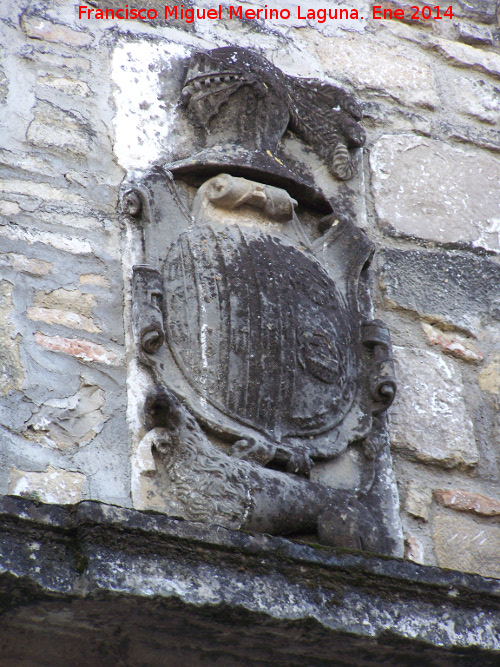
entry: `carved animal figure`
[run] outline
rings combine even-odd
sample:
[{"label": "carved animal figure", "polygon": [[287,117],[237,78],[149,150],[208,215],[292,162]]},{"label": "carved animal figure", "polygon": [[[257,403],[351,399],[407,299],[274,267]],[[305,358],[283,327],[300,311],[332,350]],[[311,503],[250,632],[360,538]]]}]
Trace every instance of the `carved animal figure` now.
[{"label": "carved animal figure", "polygon": [[159,390],[146,402],[147,420],[152,427],[142,442],[153,448],[158,466],[163,466],[169,481],[168,495],[169,513],[190,520],[218,524],[231,529],[241,529],[274,534],[306,534],[317,533],[320,541],[329,545],[379,551],[379,537],[375,522],[362,502],[350,493],[334,489],[291,474],[276,471],[251,462],[229,456],[213,445],[190,412],[170,391]]}]

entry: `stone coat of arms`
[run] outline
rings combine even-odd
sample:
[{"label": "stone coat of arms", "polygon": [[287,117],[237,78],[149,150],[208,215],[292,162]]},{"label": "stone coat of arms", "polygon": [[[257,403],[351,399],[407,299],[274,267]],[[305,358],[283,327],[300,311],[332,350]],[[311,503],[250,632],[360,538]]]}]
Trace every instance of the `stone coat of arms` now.
[{"label": "stone coat of arms", "polygon": [[[352,151],[364,144],[360,110],[353,98],[342,90],[318,80],[290,78],[266,60],[245,49],[229,47],[194,54],[184,68],[178,109],[179,121],[192,138],[189,154],[153,167],[143,178],[125,183],[122,209],[127,223],[141,228],[144,262],[132,269],[132,323],[137,357],[150,374],[150,390],[144,402],[144,434],[138,446],[149,463],[142,471],[153,509],[190,520],[219,524],[227,527],[314,539],[329,544],[400,555],[401,546],[385,416],[396,392],[389,334],[382,322],[373,318],[368,269],[375,247],[347,215],[338,216],[333,202],[317,187],[305,164],[283,158],[280,141],[290,132],[327,165],[334,179],[350,180],[357,165]],[[347,465],[353,481],[341,479]]]}]

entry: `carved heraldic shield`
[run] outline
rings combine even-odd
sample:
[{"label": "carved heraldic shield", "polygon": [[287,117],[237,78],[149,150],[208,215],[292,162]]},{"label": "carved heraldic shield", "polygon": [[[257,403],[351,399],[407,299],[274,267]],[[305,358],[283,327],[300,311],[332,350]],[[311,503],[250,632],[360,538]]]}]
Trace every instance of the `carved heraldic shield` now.
[{"label": "carved heraldic shield", "polygon": [[[384,412],[393,400],[395,390],[389,333],[380,320],[373,320],[369,286],[369,266],[374,246],[346,215],[337,217],[334,203],[316,185],[306,166],[281,153],[281,140],[291,130],[326,162],[332,175],[340,182],[353,177],[357,160],[353,151],[364,143],[360,108],[346,92],[321,82],[288,77],[264,59],[243,49],[227,48],[195,54],[187,64],[180,89],[178,112],[192,130],[189,152],[155,166],[141,178],[124,184],[123,209],[126,222],[141,231],[145,262],[134,267],[132,285],[132,314],[136,355],[149,373],[151,389],[144,402],[143,436],[137,450],[150,452],[151,465],[140,480],[152,500],[149,506],[183,518],[279,534],[315,535],[328,544],[399,553],[397,537],[380,511],[388,496],[381,479],[390,469]],[[358,474],[351,488],[334,483],[343,456],[356,462]]]}]

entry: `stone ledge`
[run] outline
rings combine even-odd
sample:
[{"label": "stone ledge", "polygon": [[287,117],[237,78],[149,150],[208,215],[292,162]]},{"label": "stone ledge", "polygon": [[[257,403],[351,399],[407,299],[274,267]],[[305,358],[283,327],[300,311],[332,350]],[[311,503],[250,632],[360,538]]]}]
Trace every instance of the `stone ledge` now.
[{"label": "stone ledge", "polygon": [[0,609],[3,613],[0,641],[2,664],[36,665],[36,646],[52,666],[66,665],[69,650],[73,664],[115,664],[160,665],[168,658],[171,664],[305,664],[376,665],[382,658],[403,666],[413,664],[418,656],[422,665],[495,665],[500,659],[500,581],[363,553],[326,548],[264,535],[249,534],[87,501],[71,506],[40,505],[19,497],[0,497]]}]

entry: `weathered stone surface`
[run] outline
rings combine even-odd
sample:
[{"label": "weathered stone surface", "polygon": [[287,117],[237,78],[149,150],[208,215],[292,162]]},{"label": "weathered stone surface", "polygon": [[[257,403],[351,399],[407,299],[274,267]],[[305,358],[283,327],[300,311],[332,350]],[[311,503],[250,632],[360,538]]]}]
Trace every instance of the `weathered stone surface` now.
[{"label": "weathered stone surface", "polygon": [[65,338],[61,336],[49,336],[37,331],[35,334],[35,340],[37,344],[46,349],[51,351],[60,352],[73,356],[84,361],[103,363],[109,365],[116,365],[120,362],[118,356],[113,352],[101,345],[87,340],[72,338]]},{"label": "weathered stone surface", "polygon": [[432,502],[432,493],[430,489],[421,486],[421,484],[414,483],[410,483],[407,489],[404,506],[406,511],[413,516],[427,521],[429,517],[430,509]]},{"label": "weathered stone surface", "polygon": [[0,266],[9,266],[17,271],[34,275],[46,275],[50,273],[52,269],[52,263],[42,260],[34,259],[18,253],[14,253],[0,253]]},{"label": "weathered stone surface", "polygon": [[54,105],[44,101],[40,101],[35,108],[33,121],[29,125],[27,136],[28,140],[36,146],[62,149],[80,155],[85,155],[90,151],[92,133],[89,126],[74,112],[67,112]]},{"label": "weathered stone surface", "polygon": [[6,101],[8,93],[8,80],[6,76],[5,72],[2,66],[0,66],[0,105]]},{"label": "weathered stone surface", "polygon": [[114,123],[116,130],[114,148],[119,164],[127,169],[146,168],[160,157],[157,133],[162,126],[162,133],[172,131],[172,121],[160,99],[162,94],[158,74],[148,68],[152,62],[168,62],[173,59],[186,56],[187,52],[185,45],[170,43],[164,44],[152,42],[139,41],[118,44],[113,53],[112,68],[112,77],[114,84],[114,97],[116,108]]},{"label": "weathered stone surface", "polygon": [[38,307],[52,309],[58,309],[73,312],[88,318],[92,317],[92,310],[95,304],[95,295],[82,293],[80,290],[69,290],[60,288],[48,293],[39,290],[35,294],[33,305]]},{"label": "weathered stone surface", "polygon": [[102,331],[91,318],[72,312],[64,310],[51,308],[29,307],[27,313],[28,318],[35,321],[42,321],[51,324],[59,324],[71,328],[84,330],[92,333],[96,333]]},{"label": "weathered stone surface", "polygon": [[483,121],[496,125],[500,124],[500,87],[495,86],[483,79],[471,79],[464,76],[460,76],[453,79],[449,90],[450,94],[450,101],[454,109],[465,115],[471,115]]},{"label": "weathered stone surface", "polygon": [[498,5],[497,0],[474,0],[473,2],[470,0],[457,0],[457,4],[454,8],[460,16],[462,16],[488,24],[495,23],[497,19]]},{"label": "weathered stone surface", "polygon": [[29,244],[39,243],[52,246],[58,250],[78,255],[92,254],[93,249],[91,243],[86,240],[78,238],[65,236],[50,232],[27,229],[20,225],[0,223],[0,236],[4,236],[15,241],[23,241]]},{"label": "weathered stone surface", "polygon": [[56,53],[46,52],[42,49],[28,48],[23,52],[23,57],[28,60],[32,61],[38,66],[42,67],[47,66],[51,68],[74,71],[80,73],[89,71],[91,64],[89,59],[79,56],[72,56],[62,53]]},{"label": "weathered stone surface", "polygon": [[493,42],[491,31],[488,27],[470,23],[458,22],[455,24],[458,31],[458,40],[470,45],[491,45]]},{"label": "weathered stone surface", "polygon": [[411,135],[383,136],[375,145],[370,155],[376,210],[381,224],[400,233],[443,243],[461,242],[496,251],[500,251],[500,205],[496,184],[500,178],[500,161],[492,155],[473,149],[459,149],[438,141]]},{"label": "weathered stone surface", "polygon": [[405,541],[405,558],[419,564],[424,564],[425,560],[425,556],[424,549],[422,541],[418,538],[414,536],[408,536]]},{"label": "weathered stone surface", "polygon": [[500,500],[491,498],[480,494],[458,489],[435,489],[434,494],[435,500],[443,505],[452,509],[474,513],[483,516],[500,516]]},{"label": "weathered stone surface", "polygon": [[13,285],[9,281],[1,280],[0,283],[0,395],[6,395],[9,391],[21,388],[24,380],[24,372],[21,361],[19,349],[19,338],[11,321],[10,316],[14,309],[12,298]]},{"label": "weathered stone surface", "polygon": [[487,319],[500,319],[500,311],[497,312],[500,295],[500,267],[492,261],[477,258],[461,253],[456,254],[421,251],[408,251],[385,249],[379,255],[380,284],[388,304],[416,312],[429,321],[443,322],[478,333]]},{"label": "weathered stone surface", "polygon": [[96,274],[90,273],[92,274],[83,274],[79,277],[79,281],[81,285],[93,285],[101,287],[109,288],[110,284],[108,279],[104,276],[100,274]]},{"label": "weathered stone surface", "polygon": [[48,212],[40,211],[39,216],[40,220],[50,225],[60,225],[64,227],[72,227],[77,229],[90,230],[102,230],[103,226],[101,219],[97,216],[93,216],[80,214],[74,212],[70,213],[65,212],[53,211]]},{"label": "weathered stone surface", "polygon": [[429,119],[421,113],[417,113],[401,105],[394,106],[389,100],[369,100],[363,104],[363,117],[366,124],[375,124],[384,132],[389,125],[399,132],[417,132],[426,136],[430,134],[432,125]]},{"label": "weathered stone surface", "polygon": [[442,39],[436,39],[435,44],[436,50],[445,56],[452,63],[460,66],[469,67],[485,72],[493,76],[500,77],[500,55],[490,51],[485,51],[469,45]]},{"label": "weathered stone surface", "polygon": [[433,524],[433,531],[437,561],[440,567],[453,568],[466,572],[478,573],[486,577],[500,577],[500,525],[492,521],[484,520],[480,522],[464,514],[454,513],[452,514],[439,514],[434,517]]},{"label": "weathered stone surface", "polygon": [[361,90],[377,90],[405,104],[433,108],[439,104],[434,77],[431,69],[423,60],[419,60],[415,55],[410,56],[401,49],[387,46],[367,36],[361,38],[353,36],[338,38],[324,38],[312,31],[305,36],[313,44],[317,55],[325,65],[330,75],[347,79]]},{"label": "weathered stone surface", "polygon": [[24,436],[27,438],[36,440],[45,446],[65,449],[76,445],[80,446],[89,443],[101,430],[107,418],[102,409],[105,404],[105,392],[96,385],[83,384],[75,395],[62,399],[49,399],[40,410],[28,423]]},{"label": "weathered stone surface", "polygon": [[40,182],[36,182],[32,180],[10,179],[0,178],[0,191],[12,196],[23,195],[37,198],[43,200],[51,200],[73,204],[84,204],[85,200],[81,196],[74,193],[67,189],[57,188],[47,183]]},{"label": "weathered stone surface", "polygon": [[[496,129],[492,129],[470,124],[442,123],[440,130],[440,135],[447,141],[452,139],[452,143],[457,142],[461,144],[470,144],[474,147],[497,153],[500,142],[500,132]],[[495,230],[495,226],[493,226],[493,231]]]},{"label": "weathered stone surface", "polygon": [[83,293],[79,290],[68,290],[61,288],[48,293],[41,291],[35,292],[34,305],[26,310],[29,318],[35,321],[43,321],[49,324],[59,324],[70,328],[86,330],[91,333],[97,333],[101,331],[92,318],[92,311],[95,301],[95,295]]},{"label": "weathered stone surface", "polygon": [[[33,329],[33,323],[25,320],[26,307],[31,305],[31,296],[36,289],[52,290],[56,287],[77,285],[80,273],[80,290],[100,294],[112,284],[114,293],[104,295],[109,301],[111,310],[105,314],[106,305],[100,302],[94,314],[99,325],[108,332],[120,318],[121,292],[117,291],[119,274],[102,260],[107,250],[108,237],[100,234],[105,225],[90,215],[72,218],[65,197],[82,195],[77,205],[88,206],[88,196],[96,200],[101,183],[108,178],[105,163],[108,158],[106,152],[92,156],[89,171],[85,172],[84,159],[75,167],[74,154],[66,154],[65,150],[47,152],[42,145],[34,151],[41,166],[43,154],[46,171],[33,172],[20,152],[30,118],[29,107],[33,105],[33,93],[61,104],[65,108],[83,108],[81,95],[88,92],[81,78],[88,82],[96,96],[92,100],[88,121],[99,134],[107,127],[112,135],[114,111],[109,109],[107,41],[102,51],[92,51],[88,48],[77,49],[55,46],[46,32],[46,40],[25,39],[14,11],[20,3],[16,0],[0,8],[6,37],[2,54],[8,55],[4,67],[10,78],[11,93],[8,104],[13,106],[6,111],[3,122],[7,121],[7,130],[20,128],[15,137],[16,144],[10,144],[2,159],[10,160],[9,174],[15,174],[26,193],[3,191],[5,197],[17,201],[0,201],[0,212],[8,218],[20,214],[19,221],[29,229],[17,226],[10,227],[12,236],[0,236],[0,247],[4,243],[16,252],[10,252],[4,247],[0,256],[0,264],[9,280],[16,283],[16,305],[20,310],[7,319]],[[247,33],[231,33],[235,38],[244,35],[244,40],[262,52],[271,53],[274,61],[286,60],[289,74],[313,72],[314,77],[319,71],[322,79],[326,68],[329,79],[343,77],[345,73],[337,71],[335,47],[341,56],[339,70],[354,72],[353,86],[362,90],[363,103],[381,104],[394,111],[394,115],[380,113],[379,120],[366,119],[365,126],[372,137],[382,129],[386,133],[411,132],[432,136],[467,136],[477,141],[478,132],[488,132],[490,128],[483,123],[500,124],[499,93],[494,79],[483,73],[465,68],[449,67],[450,63],[459,63],[447,59],[430,48],[424,52],[424,26],[428,34],[437,25],[447,24],[448,36],[452,37],[456,20],[414,23],[407,29],[416,35],[414,43],[405,42],[387,27],[369,35],[363,48],[340,49],[338,44],[351,46],[357,40],[332,39],[331,47],[320,37],[321,48],[308,48],[313,37],[304,38],[307,30],[310,36],[318,27],[295,30],[287,27],[289,42],[281,42],[270,32],[249,32],[252,26],[246,26]],[[494,336],[495,318],[500,321],[500,313],[494,299],[500,297],[498,264],[463,254],[421,253],[419,259],[401,252],[393,263],[388,262],[385,287],[386,305],[401,304],[418,312],[432,323],[447,323],[472,331],[483,340]],[[131,39],[124,40],[122,57],[116,69],[126,64],[128,51],[137,48],[137,61],[131,62],[130,69],[138,67],[144,57],[144,70],[140,70],[138,88],[129,85],[130,101],[126,94],[115,102],[120,114],[125,108],[129,114],[129,125],[116,127],[116,141],[133,142],[137,137],[142,140],[142,131],[150,133],[152,143],[162,142],[162,149],[169,146],[169,130],[170,108],[161,109],[162,101],[158,101],[156,85],[158,77],[156,54],[163,58],[164,49],[149,35],[143,39],[133,35],[135,30],[150,29],[146,23],[119,22],[116,29],[127,29]],[[60,386],[67,381],[74,384],[66,392],[75,395],[79,380],[76,372],[71,378],[64,374],[65,368],[78,368],[94,373],[93,382],[99,375],[110,384],[114,381],[108,377],[116,372],[93,364],[83,366],[62,354],[50,354],[39,348],[25,331],[22,344],[23,360],[31,365],[25,386],[31,387],[32,397],[36,400],[37,383],[45,397],[61,396]],[[489,355],[479,376],[479,385],[483,393],[471,385],[472,396],[468,402],[477,417],[476,434],[483,458],[478,475],[494,473],[492,467],[485,471],[483,454],[487,441],[494,450],[494,432],[490,425],[484,426],[484,432],[480,433],[479,422],[489,424],[493,419],[490,414],[500,394],[500,363]],[[26,449],[19,447],[19,455],[25,456],[25,462],[14,461],[4,465],[0,482],[5,483],[4,470],[12,465],[30,470],[42,470],[44,466],[26,464],[37,448],[45,454],[66,460],[69,456],[87,454],[88,469],[92,471],[92,450],[101,451],[112,444],[113,435],[104,430],[104,448],[99,437],[91,446],[72,453],[43,450],[34,442],[26,443]],[[474,19],[493,20],[497,2],[493,0],[456,0],[463,13],[472,12]],[[29,422],[33,405],[27,400],[17,413],[24,416],[24,422],[19,418],[12,433],[2,430],[0,434],[1,448],[4,453],[4,440],[11,442]],[[487,44],[488,29],[463,23],[458,25],[461,41]],[[176,38],[170,21],[166,50],[172,49],[174,67],[185,50],[192,45]],[[193,27],[201,38],[218,41],[226,39],[217,25],[202,22]],[[25,203],[22,198],[41,199],[51,203],[33,216],[33,227],[23,216]],[[106,397],[115,403],[108,409],[116,411],[118,421],[125,405],[122,383],[115,394],[106,387]],[[106,22],[87,23],[76,21],[71,24],[79,35],[87,35],[79,29],[89,27],[99,35]],[[59,3],[50,9],[55,21],[72,20],[73,15]],[[404,316],[401,321],[407,322],[411,319],[411,341],[426,346],[413,317]],[[433,72],[440,87],[439,113],[429,113],[412,105],[432,106],[437,104],[436,87],[433,78]],[[459,362],[455,368],[461,368],[465,378],[475,384],[476,370]],[[303,55],[303,64],[296,64],[287,53],[297,53],[297,49],[287,48],[289,43],[297,43]],[[101,479],[92,481],[92,491],[98,495],[107,486],[101,469]],[[138,106],[152,104],[149,113],[138,116],[133,100],[135,95]],[[398,457],[401,463],[402,489],[408,479],[408,464]],[[461,475],[447,470],[452,486],[458,488]],[[9,41],[16,29],[29,48],[25,48],[16,40]],[[0,72],[0,101],[5,99],[6,84]],[[479,49],[472,51],[474,58],[489,58],[491,54]],[[454,134],[443,133],[441,121],[455,127]],[[68,307],[59,309],[58,317],[67,318],[66,312],[78,312]],[[122,436],[117,439],[127,447],[127,430],[123,425]],[[104,337],[89,334],[87,337],[108,345]],[[149,64],[150,86],[142,87]],[[63,102],[63,95],[74,96],[75,103]],[[403,126],[403,113],[413,114],[412,118]],[[148,161],[151,155],[140,145],[137,154],[144,153]],[[393,247],[407,243],[392,239],[388,242]],[[52,333],[50,326],[39,324],[45,334]],[[109,201],[115,204],[116,194],[111,187]],[[486,354],[491,351],[486,340],[481,346]],[[139,89],[153,94],[151,99],[138,93]],[[61,37],[60,26],[54,23],[57,38]],[[68,339],[81,334],[67,330]],[[482,193],[474,195],[477,204],[481,203]],[[399,251],[389,250],[387,256],[395,257]],[[31,308],[49,308],[53,311],[59,308],[39,305]],[[456,341],[460,335],[444,331]],[[36,183],[37,179],[48,180],[54,178],[50,183]],[[77,235],[72,226],[86,230]],[[101,272],[109,277],[110,283],[99,276]],[[18,392],[9,392],[13,400],[19,396]],[[48,371],[46,385],[43,376],[46,366]],[[92,64],[92,77],[85,78]],[[439,187],[439,178],[435,178],[433,187]],[[35,374],[34,368],[38,359],[41,363]],[[490,146],[493,147],[495,137],[492,131]],[[120,0],[109,0],[118,8]],[[65,174],[72,174],[66,177],[71,185],[67,186],[64,180]],[[407,518],[408,524],[415,526],[417,522]],[[233,29],[230,21],[223,31]],[[481,489],[482,480],[475,478],[477,485]],[[73,170],[79,170],[79,178],[73,176]],[[55,467],[66,466],[51,460]],[[39,201],[31,201],[32,211]],[[9,428],[12,422],[0,420]],[[397,321],[397,312],[389,315]],[[140,46],[152,47],[141,52]],[[39,88],[34,88],[37,74]],[[95,657],[87,664],[97,664]],[[371,9],[371,3],[365,2],[366,8]],[[395,172],[393,178],[398,179],[401,175]],[[494,231],[487,239],[496,238]],[[396,4],[412,4],[397,0]],[[54,380],[56,372],[62,379]],[[137,124],[137,118],[147,121]],[[314,54],[322,58],[315,61]],[[307,664],[307,651],[303,660]],[[0,358],[5,358],[1,349]],[[64,274],[65,265],[69,270]],[[59,409],[53,408],[54,415]]]},{"label": "weathered stone surface", "polygon": [[49,74],[41,75],[37,80],[39,84],[59,91],[68,95],[74,95],[83,97],[87,97],[90,93],[89,86],[84,82],[80,80],[77,80],[66,77],[56,76]]},{"label": "weathered stone surface", "polygon": [[13,468],[10,475],[9,494],[19,496],[30,497],[34,500],[57,504],[73,504],[79,502],[82,496],[82,486],[85,480],[85,476],[77,472],[69,472],[63,469],[56,469],[49,465],[46,472],[28,472]]},{"label": "weathered stone surface", "polygon": [[329,665],[336,663],[352,667],[381,665],[451,667],[492,667],[498,663],[500,645],[498,600],[500,593],[499,581],[360,553],[320,548],[268,536],[247,534],[89,502],[71,508],[37,505],[24,499],[7,497],[0,504],[0,592],[3,612],[0,643],[11,664],[36,664],[41,648],[50,667],[85,667],[89,664],[208,665],[231,667],[286,664]]},{"label": "weathered stone surface", "polygon": [[479,385],[482,390],[495,394],[500,394],[500,355],[495,355],[490,362],[481,372],[479,376]]},{"label": "weathered stone surface", "polygon": [[469,339],[458,334],[444,331],[423,321],[422,327],[427,339],[431,345],[439,346],[443,351],[451,356],[470,362],[480,362],[484,359],[484,355],[474,343]]},{"label": "weathered stone surface", "polygon": [[0,214],[6,217],[18,214],[21,210],[19,206],[16,202],[4,201],[0,201]]},{"label": "weathered stone surface", "polygon": [[415,460],[447,467],[476,465],[479,457],[474,435],[472,422],[467,414],[463,397],[464,388],[460,374],[451,361],[445,360],[443,356],[433,352],[424,352],[395,347],[396,375],[398,382],[398,394],[390,412],[391,430],[391,443],[393,447]]},{"label": "weathered stone surface", "polygon": [[27,15],[23,15],[21,19],[21,26],[26,35],[31,38],[57,43],[63,43],[72,47],[85,47],[91,44],[93,37],[88,33],[81,31],[77,31],[64,25],[52,22],[44,18]]}]

